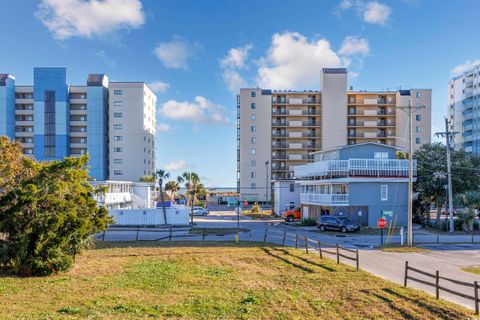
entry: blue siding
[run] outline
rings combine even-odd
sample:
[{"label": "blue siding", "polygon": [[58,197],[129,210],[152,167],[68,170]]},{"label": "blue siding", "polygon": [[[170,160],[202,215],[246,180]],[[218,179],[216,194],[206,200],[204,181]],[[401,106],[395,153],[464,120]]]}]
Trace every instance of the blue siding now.
[{"label": "blue siding", "polygon": [[[34,68],[34,128],[35,132],[34,137],[34,156],[39,160],[59,160],[69,155],[69,110],[68,87],[66,83],[66,68]],[[55,157],[45,157],[45,134],[44,130],[45,124],[45,119],[44,115],[45,109],[45,91],[51,91],[55,92]]]},{"label": "blue siding", "polygon": [[[349,198],[350,206],[368,206],[369,226],[376,226],[377,221],[381,214],[381,210],[393,211],[394,215],[392,218],[384,217],[387,219],[387,223],[390,223],[390,219],[394,220],[396,215],[398,216],[397,221],[397,226],[406,226],[407,222],[408,206],[408,183],[404,182],[395,183],[389,182],[385,182],[357,183],[353,182],[348,185],[349,191]],[[381,185],[388,185],[388,201],[382,201],[381,199]]]},{"label": "blue siding", "polygon": [[0,136],[6,136],[13,140],[15,137],[15,79],[7,78],[5,86],[0,86]]},{"label": "blue siding", "polygon": [[102,86],[89,86],[87,89],[87,124],[88,128],[87,133],[87,148],[90,158],[89,157],[90,176],[98,180],[106,180],[108,175],[108,149],[107,145],[108,131],[108,90]]},{"label": "blue siding", "polygon": [[396,159],[396,149],[392,147],[375,144],[363,144],[355,145],[347,147],[340,149],[340,160],[357,159],[374,159],[374,152],[388,152],[388,159]]}]

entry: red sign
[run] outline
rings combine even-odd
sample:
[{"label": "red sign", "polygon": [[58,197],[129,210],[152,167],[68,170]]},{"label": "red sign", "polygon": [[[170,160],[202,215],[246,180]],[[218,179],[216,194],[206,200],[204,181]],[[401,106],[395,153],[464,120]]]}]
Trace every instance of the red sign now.
[{"label": "red sign", "polygon": [[248,202],[246,201],[244,201],[243,205],[244,207],[248,206]]},{"label": "red sign", "polygon": [[384,229],[386,226],[386,219],[384,218],[379,218],[377,221],[377,226],[382,229]]}]

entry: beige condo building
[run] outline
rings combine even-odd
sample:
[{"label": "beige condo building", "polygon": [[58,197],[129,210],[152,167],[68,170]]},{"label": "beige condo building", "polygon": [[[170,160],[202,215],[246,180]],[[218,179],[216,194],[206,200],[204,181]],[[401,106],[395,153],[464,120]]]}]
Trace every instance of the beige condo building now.
[{"label": "beige condo building", "polygon": [[257,88],[241,88],[237,98],[237,187],[242,200],[263,201],[272,199],[271,180],[287,180],[293,178],[293,167],[313,161],[313,152],[332,148],[343,145],[367,142],[376,142],[408,149],[408,115],[397,106],[407,106],[411,100],[413,106],[426,106],[415,113],[413,120],[414,142],[415,149],[431,141],[431,89],[415,89],[391,91],[355,91],[347,89],[347,70],[343,68],[323,68],[320,73],[320,90],[293,91],[289,90],[272,90]]}]

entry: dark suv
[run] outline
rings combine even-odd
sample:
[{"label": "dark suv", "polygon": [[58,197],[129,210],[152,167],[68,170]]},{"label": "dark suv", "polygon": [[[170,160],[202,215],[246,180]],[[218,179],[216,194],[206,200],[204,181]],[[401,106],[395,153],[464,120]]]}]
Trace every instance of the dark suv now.
[{"label": "dark suv", "polygon": [[339,216],[332,216],[324,215],[319,218],[317,223],[317,227],[322,231],[329,230],[337,230],[343,233],[350,232],[355,232],[360,230],[360,225],[355,223],[349,219],[345,217]]}]

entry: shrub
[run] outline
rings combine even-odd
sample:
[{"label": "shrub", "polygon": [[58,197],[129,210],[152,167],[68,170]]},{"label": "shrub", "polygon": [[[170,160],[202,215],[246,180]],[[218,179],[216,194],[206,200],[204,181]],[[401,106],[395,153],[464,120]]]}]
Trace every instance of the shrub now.
[{"label": "shrub", "polygon": [[315,219],[311,218],[304,218],[306,219],[302,219],[300,223],[301,226],[316,226],[316,224],[317,224]]},{"label": "shrub", "polygon": [[256,204],[256,205],[253,206],[251,210],[251,213],[260,213],[261,211],[261,210],[260,206]]}]

